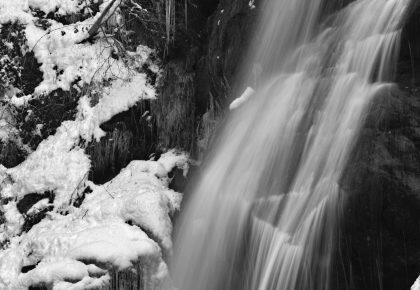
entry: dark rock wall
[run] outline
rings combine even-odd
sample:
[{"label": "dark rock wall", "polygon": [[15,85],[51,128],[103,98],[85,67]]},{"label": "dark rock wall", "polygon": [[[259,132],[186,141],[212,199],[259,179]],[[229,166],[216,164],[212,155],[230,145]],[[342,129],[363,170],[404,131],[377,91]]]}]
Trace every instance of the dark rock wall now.
[{"label": "dark rock wall", "polygon": [[257,13],[257,9],[253,9],[249,6],[250,1],[236,1],[223,0],[219,4],[216,10],[209,20],[212,22],[208,46],[208,51],[206,57],[207,74],[209,75],[209,87],[208,92],[203,92],[205,96],[211,93],[219,103],[226,105],[227,101],[233,97],[232,94],[236,94],[239,92],[234,88],[237,74],[239,73],[241,61],[246,54],[249,42],[252,38],[252,32],[256,18]]},{"label": "dark rock wall", "polygon": [[[404,27],[401,44],[401,51],[395,75],[398,87],[378,95],[373,103],[366,123],[362,131],[342,181],[342,194],[341,223],[338,233],[332,289],[366,290],[381,289],[408,289],[420,273],[420,173],[419,141],[420,59],[420,9],[413,4]],[[217,123],[216,113],[225,110],[228,101],[238,93],[238,89],[233,87],[241,58],[244,54],[246,45],[249,40],[255,18],[256,11],[249,9],[248,1],[235,0],[231,1],[222,1],[209,19],[209,36],[207,48],[202,59],[199,63],[196,78],[196,115],[208,118],[211,111],[213,124]],[[212,102],[216,104],[213,111],[209,109]],[[339,3],[347,3],[352,1],[342,1]]]},{"label": "dark rock wall", "polygon": [[[233,98],[232,88],[235,76],[249,40],[253,20],[256,14],[256,10],[251,9],[247,0],[235,1],[197,0],[188,2],[188,19],[186,27],[182,26],[177,32],[174,43],[167,48],[153,35],[145,35],[145,28],[134,20],[130,24],[135,32],[133,41],[150,45],[157,50],[161,57],[162,74],[158,81],[158,99],[150,104],[150,114],[154,122],[154,133],[143,137],[132,130],[136,128],[130,120],[134,110],[137,118],[145,111],[137,108],[124,113],[119,118],[115,118],[105,125],[110,128],[106,137],[98,143],[90,144],[89,149],[93,164],[92,178],[96,182],[103,182],[113,177],[133,158],[147,158],[151,153],[171,148],[177,148],[189,152],[195,157],[202,156],[202,152],[206,149],[229,100]],[[134,147],[129,144],[134,143],[143,143],[148,145]]]},{"label": "dark rock wall", "polygon": [[342,220],[339,231],[336,261],[337,265],[336,282],[333,289],[369,290],[374,289],[408,289],[420,272],[420,191],[419,166],[420,162],[419,147],[419,94],[418,89],[411,91],[396,89],[391,92],[379,95],[373,104],[366,124],[363,130],[342,182],[343,194]]},{"label": "dark rock wall", "polygon": [[343,197],[342,219],[337,244],[335,281],[332,289],[366,290],[377,289],[409,289],[420,272],[420,126],[420,37],[420,10],[413,5],[406,23],[404,25],[401,44],[401,51],[396,69],[395,80],[398,86],[391,90],[377,95],[372,105],[366,122],[342,181]]},{"label": "dark rock wall", "polygon": [[[210,132],[204,128],[210,123],[217,123],[216,115],[221,115],[229,99],[233,97],[232,88],[241,58],[246,50],[255,13],[249,6],[249,1],[222,1],[208,0],[206,1],[195,1],[191,7],[191,14],[196,14],[200,17],[193,18],[189,33],[196,34],[199,42],[193,42],[187,47],[182,47],[182,51],[176,44],[173,53],[169,52],[169,58],[164,67],[163,85],[160,94],[160,99],[155,106],[158,117],[158,126],[161,133],[159,138],[161,147],[178,147],[197,155],[203,148],[199,146],[198,141],[209,137]],[[182,36],[178,41],[182,41]]]}]

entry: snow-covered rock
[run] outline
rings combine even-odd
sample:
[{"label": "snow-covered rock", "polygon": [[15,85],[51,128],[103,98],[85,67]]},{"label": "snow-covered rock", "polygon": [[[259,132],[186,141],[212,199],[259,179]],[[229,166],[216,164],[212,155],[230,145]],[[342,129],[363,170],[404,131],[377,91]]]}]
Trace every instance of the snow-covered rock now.
[{"label": "snow-covered rock", "polygon": [[[4,250],[0,251],[0,289],[25,289],[31,285],[49,284],[54,285],[70,280],[80,284],[82,280],[91,283],[106,283],[109,274],[108,270],[115,268],[122,270],[133,267],[134,263],[145,258],[154,260],[156,264],[162,264],[162,249],[169,252],[172,246],[171,239],[172,226],[170,217],[180,206],[182,195],[167,188],[169,180],[167,173],[176,166],[185,167],[187,160],[184,155],[171,151],[164,155],[162,161],[133,161],[112,180],[104,185],[98,186],[88,182],[93,191],[88,194],[79,208],[69,207],[69,213],[65,215],[52,211],[39,223],[35,225],[26,233],[11,238],[10,243]],[[90,270],[93,266],[100,269],[102,275],[91,275]],[[26,273],[22,273],[22,267],[33,266],[34,268]],[[173,161],[172,166],[168,166],[168,159]],[[143,230],[151,234],[150,238]]]}]

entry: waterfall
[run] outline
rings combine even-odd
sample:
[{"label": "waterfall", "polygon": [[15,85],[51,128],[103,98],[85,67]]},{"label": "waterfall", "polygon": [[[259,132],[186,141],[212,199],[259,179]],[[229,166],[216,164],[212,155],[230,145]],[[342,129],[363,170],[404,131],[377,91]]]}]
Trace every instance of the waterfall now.
[{"label": "waterfall", "polygon": [[244,84],[255,77],[255,67],[262,68],[255,85],[256,93],[247,103],[232,113],[219,136],[212,153],[179,221],[175,239],[175,247],[170,269],[176,287],[181,290],[266,289],[330,289],[332,256],[337,239],[335,235],[341,204],[340,180],[372,100],[378,94],[389,88],[398,51],[401,23],[409,5],[410,0],[359,0],[326,12],[323,0],[266,0],[263,4],[257,31],[246,60]]}]

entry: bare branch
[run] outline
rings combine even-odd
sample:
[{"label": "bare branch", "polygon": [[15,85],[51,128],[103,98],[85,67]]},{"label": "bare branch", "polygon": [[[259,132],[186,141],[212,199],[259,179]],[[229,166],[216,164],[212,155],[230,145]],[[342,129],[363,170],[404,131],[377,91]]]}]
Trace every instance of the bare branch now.
[{"label": "bare branch", "polygon": [[[107,15],[109,11],[115,3],[118,0],[112,0],[109,4],[104,10],[101,14],[100,16],[95,22],[88,32],[89,36],[89,37],[93,37],[97,32],[101,26],[104,21],[103,21],[105,16]],[[117,9],[113,9],[115,10],[110,14],[112,15],[115,11]]]}]

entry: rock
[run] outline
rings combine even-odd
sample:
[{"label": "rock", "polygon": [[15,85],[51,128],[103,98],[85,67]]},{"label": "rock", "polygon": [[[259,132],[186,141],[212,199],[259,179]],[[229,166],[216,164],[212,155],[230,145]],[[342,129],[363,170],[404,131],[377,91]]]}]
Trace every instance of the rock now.
[{"label": "rock", "polygon": [[[343,191],[342,220],[339,229],[336,261],[336,274],[335,281],[337,289],[355,289],[359,290],[382,289],[408,289],[420,272],[420,191],[420,142],[419,127],[420,123],[419,106],[420,95],[417,89],[413,87],[406,91],[394,89],[387,93],[377,96],[372,106],[367,120],[349,163],[342,181]],[[400,68],[399,74],[404,75],[401,67],[408,67],[403,64]]]}]

